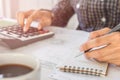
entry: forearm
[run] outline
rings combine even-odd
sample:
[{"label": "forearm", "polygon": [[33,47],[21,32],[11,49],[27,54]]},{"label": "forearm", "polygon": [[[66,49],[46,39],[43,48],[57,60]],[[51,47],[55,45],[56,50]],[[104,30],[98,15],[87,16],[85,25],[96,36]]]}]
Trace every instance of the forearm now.
[{"label": "forearm", "polygon": [[52,25],[55,26],[62,26],[62,27],[66,26],[69,20],[74,13],[74,11],[70,3],[70,0],[60,0],[58,4],[52,9],[52,11],[54,15],[52,22]]}]

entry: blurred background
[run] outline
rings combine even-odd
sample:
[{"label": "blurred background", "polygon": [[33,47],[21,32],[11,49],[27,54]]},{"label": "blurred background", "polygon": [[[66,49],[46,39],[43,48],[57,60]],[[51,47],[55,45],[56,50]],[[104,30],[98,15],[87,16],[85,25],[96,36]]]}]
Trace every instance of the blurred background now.
[{"label": "blurred background", "polygon": [[[15,20],[16,16],[16,13],[19,11],[24,11],[32,9],[42,9],[40,8],[48,9],[52,9],[59,0],[0,0],[0,17],[14,18]],[[74,29],[76,28],[78,24],[76,15],[74,15],[69,22],[69,25],[68,23],[67,28]]]}]

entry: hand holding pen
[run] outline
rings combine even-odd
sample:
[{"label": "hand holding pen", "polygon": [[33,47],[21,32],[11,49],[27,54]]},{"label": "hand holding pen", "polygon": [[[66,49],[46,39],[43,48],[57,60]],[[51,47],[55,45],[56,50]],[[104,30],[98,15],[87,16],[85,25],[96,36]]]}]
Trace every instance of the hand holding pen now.
[{"label": "hand holding pen", "polygon": [[[84,52],[85,52],[86,57],[91,58],[93,58],[99,61],[106,62],[118,65],[120,65],[120,42],[119,44],[120,40],[120,32],[116,32],[119,30],[120,30],[120,24],[118,25],[111,30],[109,28],[105,28],[101,30],[95,31],[90,34],[90,38],[87,42],[82,45],[80,50]],[[106,47],[98,49],[92,50],[91,49],[96,47],[103,46],[103,45],[107,45]],[[77,56],[79,56],[85,53],[82,53]]]}]

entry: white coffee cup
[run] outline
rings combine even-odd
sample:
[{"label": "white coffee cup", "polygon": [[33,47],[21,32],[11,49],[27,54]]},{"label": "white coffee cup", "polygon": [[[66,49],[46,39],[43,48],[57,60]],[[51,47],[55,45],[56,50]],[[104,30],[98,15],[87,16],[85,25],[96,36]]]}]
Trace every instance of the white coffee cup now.
[{"label": "white coffee cup", "polygon": [[35,57],[29,55],[14,53],[3,53],[5,54],[0,54],[0,65],[13,64],[18,64],[28,66],[32,68],[33,70],[30,72],[26,74],[20,75],[22,76],[18,76],[12,77],[4,78],[1,76],[0,75],[0,80],[40,80],[40,64],[39,59],[38,59]]}]

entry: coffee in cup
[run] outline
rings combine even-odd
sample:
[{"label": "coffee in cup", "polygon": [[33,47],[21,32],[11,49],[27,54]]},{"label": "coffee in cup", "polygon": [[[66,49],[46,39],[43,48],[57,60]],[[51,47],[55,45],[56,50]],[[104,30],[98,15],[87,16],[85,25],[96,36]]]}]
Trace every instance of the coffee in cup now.
[{"label": "coffee in cup", "polygon": [[0,80],[40,80],[40,64],[39,60],[35,57],[29,55],[14,53],[6,53],[4,54],[0,54]]}]

